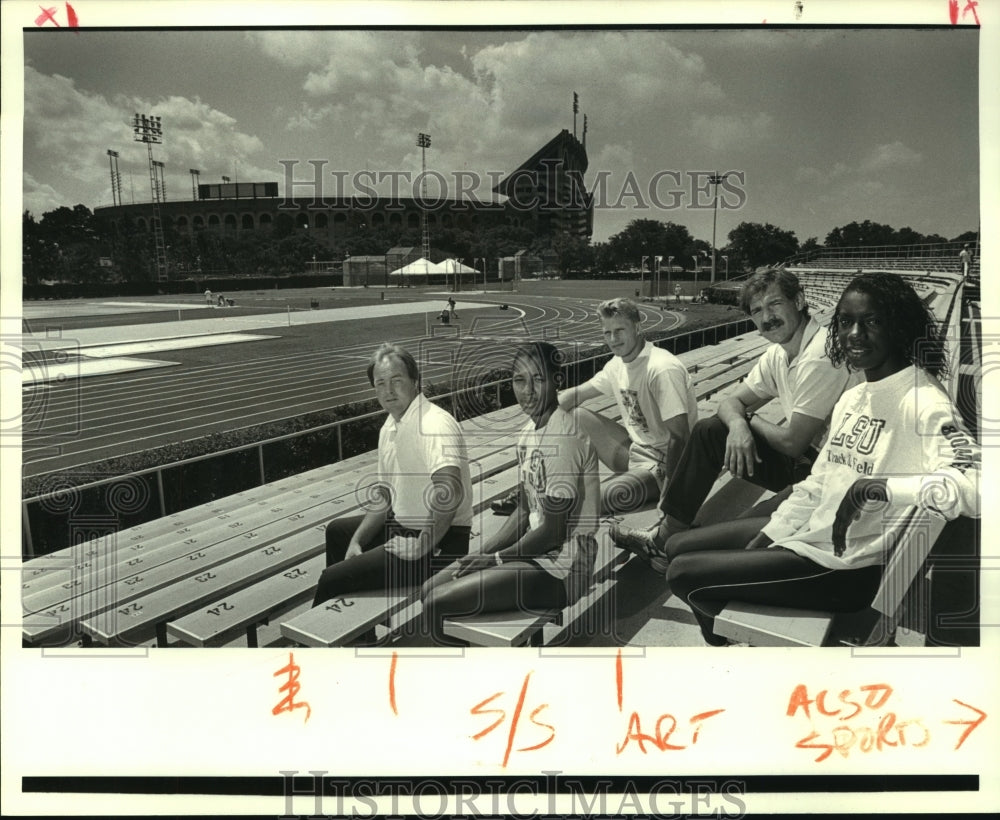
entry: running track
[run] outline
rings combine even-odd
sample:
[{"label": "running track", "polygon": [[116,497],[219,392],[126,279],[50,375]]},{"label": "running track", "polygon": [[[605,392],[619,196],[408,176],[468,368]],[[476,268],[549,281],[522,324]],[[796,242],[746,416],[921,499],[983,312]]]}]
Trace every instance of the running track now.
[{"label": "running track", "polygon": [[[231,430],[330,409],[341,404],[373,397],[364,371],[373,344],[268,356],[265,342],[255,342],[262,355],[250,361],[203,366],[178,366],[49,385],[45,392],[44,406],[34,430],[25,429],[22,454],[24,476],[74,469],[101,459],[204,436],[220,430]],[[419,354],[425,382],[446,383],[457,370],[462,376],[497,365],[497,337],[525,336],[550,339],[558,344],[600,345],[599,325],[593,317],[597,300],[513,294],[476,296],[475,302],[504,302],[523,312],[523,320],[513,310],[501,324],[476,322],[471,335],[465,324],[460,346],[453,339],[424,336],[394,339]],[[684,321],[679,314],[645,307],[645,329],[668,330]],[[384,324],[386,337],[392,338],[392,322]]]}]

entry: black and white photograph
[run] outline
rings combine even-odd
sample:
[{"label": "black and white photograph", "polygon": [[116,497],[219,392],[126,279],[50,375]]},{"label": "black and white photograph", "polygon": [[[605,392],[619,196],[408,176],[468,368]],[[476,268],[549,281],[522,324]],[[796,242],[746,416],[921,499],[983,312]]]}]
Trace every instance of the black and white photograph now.
[{"label": "black and white photograph", "polygon": [[766,811],[983,812],[1000,805],[995,776],[998,599],[991,531],[995,285],[986,269],[997,255],[984,225],[997,225],[997,45],[982,2],[642,4],[455,2],[141,4],[77,2],[3,3],[2,416],[4,813],[409,815],[740,816]]}]

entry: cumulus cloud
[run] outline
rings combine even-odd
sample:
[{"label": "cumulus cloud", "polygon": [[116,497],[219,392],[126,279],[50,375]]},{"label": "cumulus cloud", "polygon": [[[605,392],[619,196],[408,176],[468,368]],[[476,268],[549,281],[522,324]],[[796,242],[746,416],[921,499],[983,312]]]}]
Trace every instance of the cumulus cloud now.
[{"label": "cumulus cloud", "polygon": [[[693,137],[690,115],[710,111],[727,103],[726,95],[709,73],[701,56],[675,45],[669,32],[533,32],[498,43],[465,44],[451,53],[432,49],[430,36],[412,32],[354,31],[346,32],[310,32],[300,43],[297,32],[271,32],[248,35],[272,59],[301,71],[301,89],[311,102],[287,116],[287,129],[306,131],[322,127],[333,145],[354,145],[354,162],[377,168],[418,171],[421,155],[414,143],[417,131],[433,135],[427,165],[446,174],[453,171],[510,172],[573,121],[570,105],[574,91],[580,94],[579,136],[589,104],[601,114],[589,121],[591,144],[623,146],[621,151],[609,148],[596,159],[598,165],[623,174],[637,163],[652,167],[663,161],[660,153]],[[706,121],[711,142],[719,145],[767,136],[771,123],[767,116],[735,114],[730,119]],[[671,129],[657,137],[655,150],[636,150],[639,143],[649,147],[649,122],[670,121]]]},{"label": "cumulus cloud", "polygon": [[235,164],[247,178],[278,179],[278,169],[260,169],[252,159],[264,147],[259,137],[241,132],[235,118],[195,98],[172,96],[155,100],[117,95],[109,98],[77,88],[73,80],[57,74],[46,75],[29,66],[25,67],[24,153],[25,167],[24,198],[49,211],[49,199],[55,197],[58,205],[83,204],[90,208],[112,203],[108,149],[118,151],[123,193],[128,202],[134,187],[137,201],[149,199],[147,154],[142,144],[134,141],[131,122],[133,112],[150,112],[162,118],[170,138],[154,148],[154,156],[165,163],[165,177],[168,199],[190,194],[189,168],[198,168],[206,177],[231,173]]},{"label": "cumulus cloud", "polygon": [[[643,185],[661,171],[742,168],[757,185],[808,187],[810,204],[826,208],[816,197],[827,197],[836,212],[867,195],[893,201],[909,175],[897,171],[933,160],[883,128],[873,140],[864,119],[845,124],[841,142],[796,142],[792,152],[778,126],[789,118],[785,85],[771,83],[758,90],[746,75],[771,77],[796,67],[803,71],[829,53],[821,48],[829,37],[844,38],[844,32],[732,31],[546,31],[435,32],[375,30],[235,32],[234,54],[249,49],[261,57],[252,71],[222,72],[226,82],[211,82],[177,67],[178,76],[135,98],[115,96],[113,83],[102,84],[26,69],[25,184],[39,203],[63,193],[61,204],[111,202],[105,148],[119,149],[128,202],[130,170],[139,196],[148,197],[145,148],[131,141],[130,113],[153,110],[169,125],[169,140],[154,150],[166,163],[170,196],[190,191],[189,167],[200,168],[204,182],[235,174],[241,179],[284,179],[279,159],[299,158],[294,176],[311,178],[309,159],[325,161],[323,174],[362,171],[419,174],[422,153],[415,143],[418,131],[433,135],[426,165],[451,180],[455,171],[474,171],[485,179],[474,195],[489,197],[490,172],[506,176],[562,130],[573,128],[572,93],[579,93],[578,136],[588,113],[589,179],[603,171],[613,189],[631,174]],[[260,104],[255,108],[242,104],[251,93]]]},{"label": "cumulus cloud", "polygon": [[753,143],[760,143],[774,136],[773,118],[764,112],[753,114],[725,113],[697,114],[691,118],[691,132],[709,148],[716,151],[723,151]]},{"label": "cumulus cloud", "polygon": [[318,68],[331,62],[338,54],[342,54],[368,32],[326,31],[312,30],[272,30],[246,32],[245,38],[251,47],[267,57],[283,65],[294,68]]},{"label": "cumulus cloud", "polygon": [[316,131],[333,113],[336,107],[332,105],[323,105],[315,108],[303,102],[299,110],[288,116],[285,127],[289,131]]},{"label": "cumulus cloud", "polygon": [[861,171],[869,172],[898,167],[917,164],[923,161],[923,155],[907,146],[898,140],[891,143],[876,146],[869,155],[864,158],[861,164]]},{"label": "cumulus cloud", "polygon": [[602,145],[598,152],[590,157],[590,161],[588,177],[600,170],[616,168],[628,168],[634,165],[634,154],[631,147],[618,143],[608,143]]},{"label": "cumulus cloud", "polygon": [[39,182],[31,173],[23,172],[23,195],[22,210],[30,211],[39,220],[43,214],[64,205],[67,201],[66,197],[49,184]]}]

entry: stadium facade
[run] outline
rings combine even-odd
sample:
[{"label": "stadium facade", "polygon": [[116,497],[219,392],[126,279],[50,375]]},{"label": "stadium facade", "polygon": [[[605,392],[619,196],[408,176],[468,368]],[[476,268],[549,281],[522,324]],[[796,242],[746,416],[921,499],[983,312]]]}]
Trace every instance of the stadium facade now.
[{"label": "stadium facade", "polygon": [[[328,246],[363,228],[391,227],[420,228],[425,213],[430,233],[445,227],[473,231],[492,227],[513,226],[528,228],[540,237],[567,235],[589,240],[593,229],[593,196],[587,191],[583,179],[588,163],[585,145],[564,129],[492,189],[505,201],[485,202],[467,197],[433,198],[394,196],[324,196],[322,181],[303,181],[289,170],[282,194],[276,182],[252,182],[197,185],[197,200],[160,201],[157,205],[164,227],[191,238],[203,230],[235,236],[306,231],[317,241]],[[154,203],[148,202],[96,208],[94,212],[108,219],[130,219],[139,230],[154,233]]]}]

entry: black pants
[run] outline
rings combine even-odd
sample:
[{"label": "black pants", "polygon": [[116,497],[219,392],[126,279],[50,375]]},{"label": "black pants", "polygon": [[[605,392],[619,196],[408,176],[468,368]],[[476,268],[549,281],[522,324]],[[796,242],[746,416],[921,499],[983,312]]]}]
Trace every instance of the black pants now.
[{"label": "black pants", "polygon": [[[662,492],[659,507],[662,512],[690,525],[710,492],[723,466],[728,428],[716,415],[708,419],[699,420],[694,426],[676,467]],[[745,479],[760,487],[777,492],[805,478],[809,473],[816,454],[814,450],[808,451],[808,456],[793,458],[777,451],[761,436],[754,434],[756,449],[761,462],[754,465],[754,475]]]},{"label": "black pants", "polygon": [[883,573],[882,565],[853,569],[829,569],[780,546],[746,551],[745,546],[769,522],[767,517],[740,519],[690,530],[670,537],[666,547],[670,560],[667,579],[671,592],[687,603],[698,622],[706,642],[715,646],[726,641],[713,633],[714,617],[729,600],[805,609],[821,609],[838,612],[854,612],[866,608],[874,597]]},{"label": "black pants", "polygon": [[319,579],[313,605],[317,605],[331,598],[363,590],[380,589],[396,589],[421,584],[433,574],[452,562],[456,556],[467,554],[471,528],[467,526],[454,526],[449,529],[439,543],[440,555],[434,558],[430,552],[415,561],[402,560],[385,549],[384,544],[395,535],[416,535],[417,531],[403,527],[391,517],[377,538],[369,544],[362,545],[363,553],[345,560],[348,544],[364,517],[360,515],[337,518],[328,525],[326,531],[326,553],[328,566]]},{"label": "black pants", "polygon": [[[667,578],[671,591],[688,604],[699,623],[705,641],[713,645],[724,641],[713,633],[713,618],[729,600],[806,609],[821,609],[836,612],[858,612],[870,606],[883,576],[883,565],[855,569],[831,570],[788,550],[775,548],[746,551],[745,546],[767,523],[767,516],[729,521],[676,534],[667,541],[666,548],[670,561]],[[980,520],[962,517],[948,523],[935,543],[926,562],[933,569],[925,637],[926,646],[978,646],[980,642],[978,581],[980,574]]]}]

